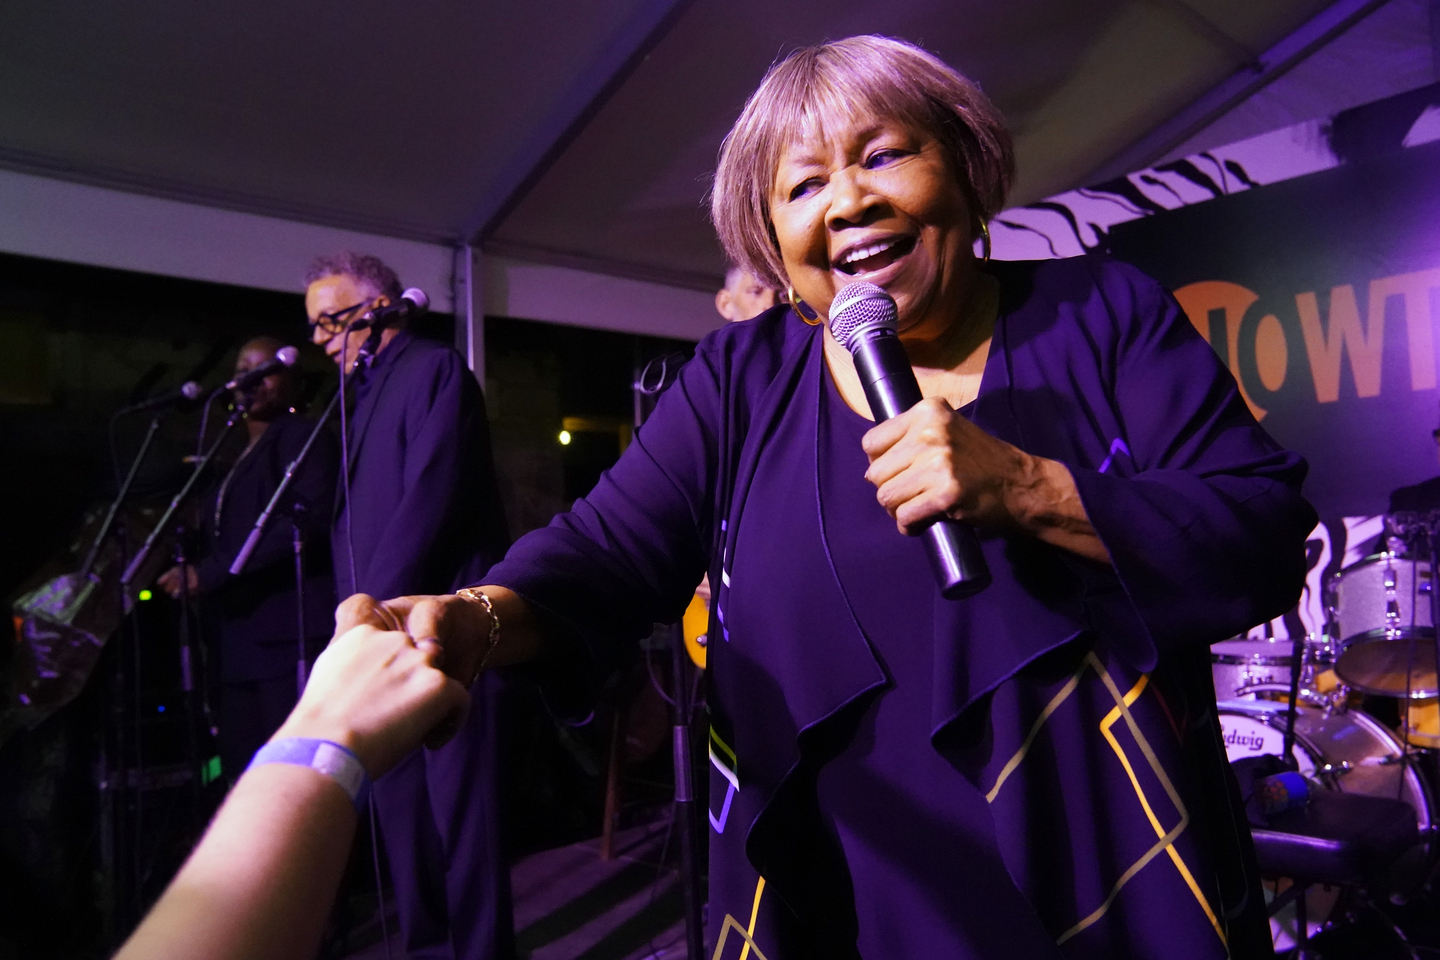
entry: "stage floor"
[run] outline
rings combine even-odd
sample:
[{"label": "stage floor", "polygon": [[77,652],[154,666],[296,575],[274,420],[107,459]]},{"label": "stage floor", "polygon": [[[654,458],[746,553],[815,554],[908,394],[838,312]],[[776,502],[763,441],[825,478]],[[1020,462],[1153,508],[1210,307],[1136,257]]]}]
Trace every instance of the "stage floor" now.
[{"label": "stage floor", "polygon": [[[536,853],[520,861],[512,870],[512,876],[518,957],[522,960],[680,960],[684,957],[683,892],[676,866],[678,859],[673,835],[668,838],[669,818],[617,833],[613,860],[601,860],[599,839]],[[346,955],[348,960],[387,960],[387,951],[377,931],[370,934],[376,939],[363,949]],[[409,960],[393,943],[388,960]],[[398,935],[392,904],[389,921],[392,940]],[[366,931],[357,931],[355,939],[364,940],[377,923],[372,923]]]},{"label": "stage floor", "polygon": [[[683,900],[674,835],[668,837],[669,819],[665,818],[617,833],[613,860],[600,859],[598,838],[537,853],[522,859],[512,870],[518,960],[684,960]],[[1350,921],[1316,939],[1316,953],[1324,960],[1440,960],[1440,881],[1433,881],[1406,905],[1383,902],[1351,914]],[[352,932],[351,942],[369,944],[353,952],[328,954],[346,960],[410,960],[395,944],[388,957],[375,918]],[[398,934],[393,904],[388,904],[392,938]]]}]

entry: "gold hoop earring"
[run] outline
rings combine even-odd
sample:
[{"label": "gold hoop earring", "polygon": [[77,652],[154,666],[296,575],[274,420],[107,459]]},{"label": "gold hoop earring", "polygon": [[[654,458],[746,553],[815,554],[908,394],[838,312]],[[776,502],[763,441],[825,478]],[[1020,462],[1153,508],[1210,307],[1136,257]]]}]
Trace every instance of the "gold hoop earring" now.
[{"label": "gold hoop earring", "polygon": [[[811,326],[819,325],[824,322],[817,311],[796,296],[793,286],[789,286],[786,291],[787,300],[792,309],[801,320]],[[809,315],[805,312],[809,310]]]},{"label": "gold hoop earring", "polygon": [[982,219],[979,222],[982,244],[982,258],[981,263],[985,264],[989,262],[991,258],[991,238],[986,221]]}]

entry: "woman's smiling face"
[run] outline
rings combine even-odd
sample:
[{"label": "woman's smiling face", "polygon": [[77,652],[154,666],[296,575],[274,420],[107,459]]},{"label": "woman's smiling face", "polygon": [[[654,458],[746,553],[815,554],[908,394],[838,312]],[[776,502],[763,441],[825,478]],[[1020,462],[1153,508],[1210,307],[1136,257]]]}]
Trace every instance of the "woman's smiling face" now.
[{"label": "woman's smiling face", "polygon": [[789,145],[781,153],[770,197],[770,216],[789,281],[798,296],[825,313],[839,289],[860,279],[882,286],[898,304],[901,331],[920,337],[936,337],[959,319],[975,266],[970,207],[950,162],[935,138],[911,126],[875,119],[859,118],[834,124],[826,131]]}]

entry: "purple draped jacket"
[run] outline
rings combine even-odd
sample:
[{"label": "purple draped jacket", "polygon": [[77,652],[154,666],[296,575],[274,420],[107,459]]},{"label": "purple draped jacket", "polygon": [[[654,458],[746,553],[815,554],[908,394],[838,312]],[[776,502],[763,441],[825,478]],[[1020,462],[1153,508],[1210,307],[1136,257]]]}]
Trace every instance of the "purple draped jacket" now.
[{"label": "purple draped jacket", "polygon": [[[981,538],[995,581],[977,597],[934,601],[932,744],[989,802],[998,849],[1016,889],[995,901],[1027,904],[1019,914],[982,903],[956,906],[956,924],[1026,923],[1026,955],[1214,957],[1270,954],[1249,837],[1219,741],[1206,647],[1293,606],[1305,577],[1304,541],[1316,517],[1299,492],[1306,464],[1271,441],[1249,413],[1229,375],[1165,290],[1131,267],[1097,258],[987,265],[1001,285],[1001,308],[977,400],[965,411],[977,425],[1020,449],[1065,463],[1114,566],[1095,563],[1021,535],[987,532]],[[816,806],[816,773],[845,743],[854,715],[888,680],[855,620],[825,544],[815,471],[795,470],[790,483],[751,483],[765,457],[812,463],[816,427],[791,414],[825,377],[821,331],[778,309],[709,334],[620,461],[573,510],[520,540],[486,581],[510,587],[545,613],[555,628],[584,642],[596,666],[615,661],[658,621],[677,620],[704,571],[714,586],[709,653],[712,776],[709,943],[717,958],[855,957],[856,910],[842,857]],[[747,513],[786,516],[784,563],[775,562],[755,535],[735,549]]]}]

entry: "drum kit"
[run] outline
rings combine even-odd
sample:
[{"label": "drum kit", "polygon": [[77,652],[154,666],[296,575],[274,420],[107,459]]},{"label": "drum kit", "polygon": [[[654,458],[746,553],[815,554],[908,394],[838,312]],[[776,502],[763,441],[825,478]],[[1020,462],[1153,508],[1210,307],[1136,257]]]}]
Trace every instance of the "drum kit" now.
[{"label": "drum kit", "polygon": [[[1432,895],[1440,863],[1437,755],[1440,751],[1440,685],[1437,681],[1434,558],[1428,547],[1432,532],[1440,532],[1440,514],[1388,516],[1392,550],[1368,557],[1331,575],[1326,585],[1327,628],[1298,642],[1287,638],[1237,638],[1212,645],[1212,670],[1225,746],[1230,762],[1263,755],[1282,756],[1286,725],[1293,722],[1295,760],[1299,772],[1327,789],[1403,800],[1415,809],[1423,845],[1404,857],[1385,892],[1395,902]],[[1341,891],[1314,887],[1307,896],[1308,931],[1314,935],[1334,913]],[[1295,932],[1282,913],[1271,920],[1277,948],[1289,945]],[[1400,554],[1401,538],[1423,549]],[[1292,682],[1299,691],[1290,720]],[[1299,656],[1298,683],[1292,674]]]}]

